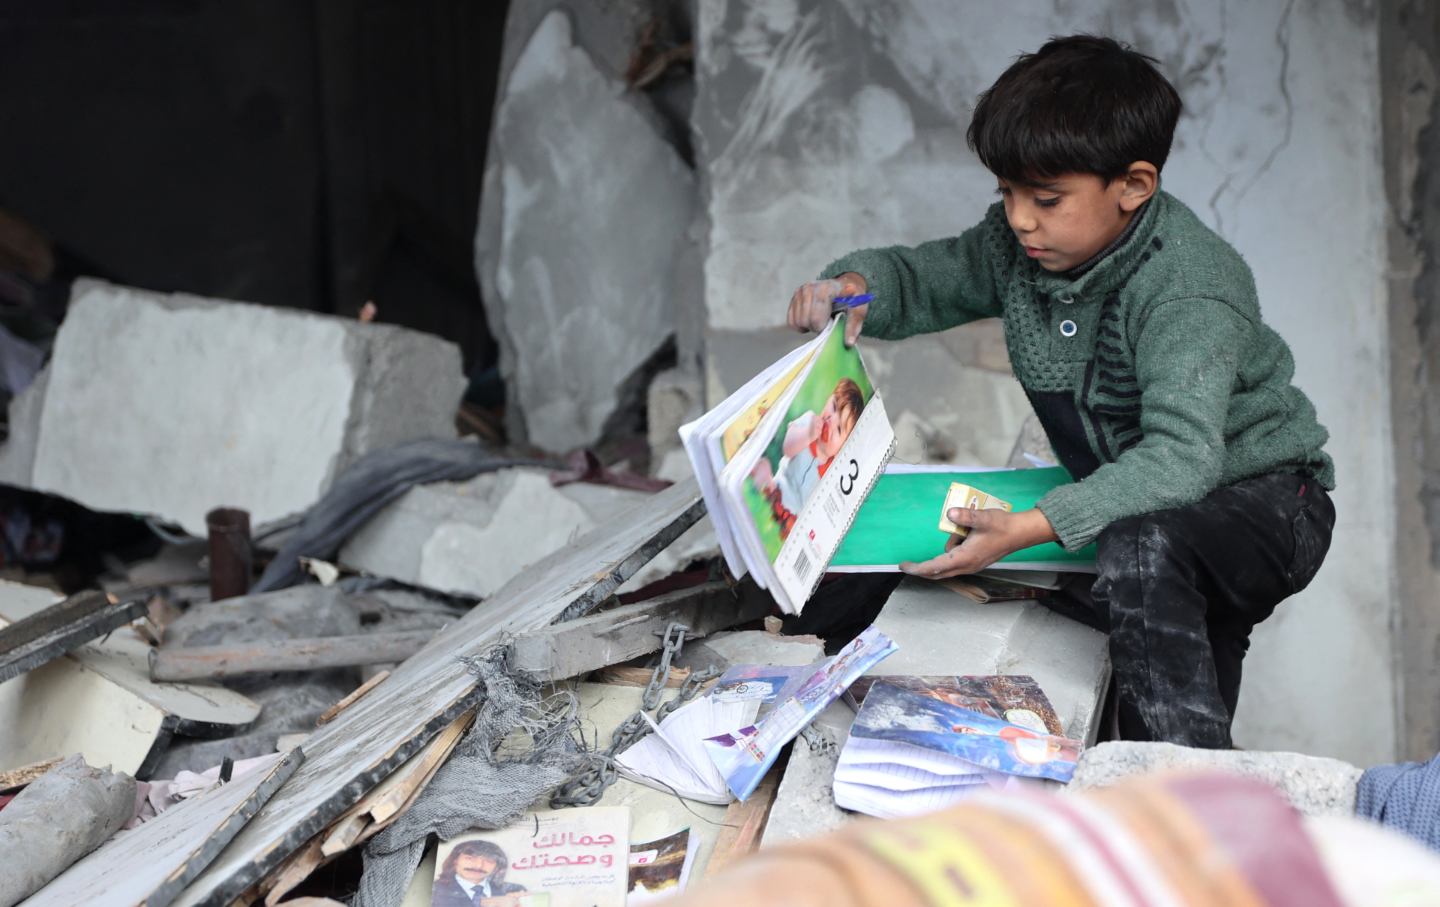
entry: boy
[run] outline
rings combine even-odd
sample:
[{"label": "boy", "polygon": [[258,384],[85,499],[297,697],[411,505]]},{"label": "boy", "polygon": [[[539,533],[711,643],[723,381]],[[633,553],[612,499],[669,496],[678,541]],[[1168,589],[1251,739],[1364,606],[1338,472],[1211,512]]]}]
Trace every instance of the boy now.
[{"label": "boy", "polygon": [[795,293],[788,322],[802,331],[823,327],[836,296],[871,293],[874,301],[850,311],[847,335],[895,339],[1001,316],[1013,367],[1060,460],[1078,482],[1053,491],[1027,512],[951,510],[949,518],[972,531],[940,557],[901,569],[932,579],[974,572],[1019,549],[1055,539],[1070,550],[1096,542],[1098,576],[1051,606],[1109,633],[1122,737],[1227,749],[1251,629],[1313,578],[1327,552],[1333,526],[1333,465],[1323,446],[1328,437],[1307,397],[1292,385],[1293,359],[1285,342],[1261,320],[1252,275],[1239,254],[1158,185],[1181,108],[1179,96],[1148,58],[1108,38],[1073,35],[1022,56],[979,98],[966,138],[998,182],[1000,198],[979,225],[952,239],[848,254]]}]

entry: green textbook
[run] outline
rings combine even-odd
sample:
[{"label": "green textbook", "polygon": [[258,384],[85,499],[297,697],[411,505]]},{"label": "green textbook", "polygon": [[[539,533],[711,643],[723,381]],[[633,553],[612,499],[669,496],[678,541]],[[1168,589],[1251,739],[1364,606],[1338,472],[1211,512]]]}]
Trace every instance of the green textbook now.
[{"label": "green textbook", "polygon": [[[888,572],[897,570],[899,562],[922,562],[943,553],[949,535],[937,528],[951,483],[960,482],[1009,503],[1015,511],[1031,509],[1049,490],[1072,481],[1068,472],[1060,467],[1012,469],[970,469],[954,466],[919,466],[890,463],[862,504],[830,565],[831,572]],[[1070,553],[1054,542],[1018,551],[988,569],[1094,572],[1095,554],[1093,545]]]}]

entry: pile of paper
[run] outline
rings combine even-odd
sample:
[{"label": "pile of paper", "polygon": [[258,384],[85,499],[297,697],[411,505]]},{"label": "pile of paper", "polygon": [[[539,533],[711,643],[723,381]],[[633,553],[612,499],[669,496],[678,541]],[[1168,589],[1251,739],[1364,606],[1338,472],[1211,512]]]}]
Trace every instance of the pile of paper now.
[{"label": "pile of paper", "polygon": [[843,315],[815,338],[778,361],[699,419],[682,427],[680,434],[702,490],[727,565],[736,578],[751,573],[758,585],[769,590],[784,611],[798,613],[825,571],[858,510],[894,451],[895,437],[884,408],[856,349],[843,345]]}]

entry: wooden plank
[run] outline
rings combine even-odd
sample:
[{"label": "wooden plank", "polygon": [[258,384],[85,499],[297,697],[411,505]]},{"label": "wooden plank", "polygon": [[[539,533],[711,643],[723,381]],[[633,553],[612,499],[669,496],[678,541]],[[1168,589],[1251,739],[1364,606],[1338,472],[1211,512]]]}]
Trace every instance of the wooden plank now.
[{"label": "wooden plank", "polygon": [[731,803],[727,809],[722,827],[705,872],[706,879],[724,869],[727,865],[757,849],[777,793],[783,769],[778,763],[770,769],[749,798]]},{"label": "wooden plank", "polygon": [[660,650],[666,628],[676,622],[687,625],[686,639],[696,639],[764,616],[774,607],[771,598],[751,582],[732,588],[722,582],[713,582],[587,617],[556,624],[518,637],[512,644],[509,664],[542,680],[568,679]]},{"label": "wooden plank", "polygon": [[420,651],[434,636],[433,629],[360,635],[265,641],[240,645],[221,645],[152,649],[148,658],[151,680],[172,682],[181,681],[212,680],[254,673],[319,670],[328,668],[353,667],[402,661]]},{"label": "wooden plank", "polygon": [[227,904],[330,824],[449,723],[477,703],[479,692],[460,658],[480,654],[503,639],[541,627],[565,615],[573,617],[587,613],[700,518],[705,509],[693,478],[646,499],[626,514],[594,530],[527,569],[491,598],[436,635],[427,648],[398,667],[388,681],[313,734],[305,749],[308,759],[293,778],[179,899],[180,905]]},{"label": "wooden plank", "polygon": [[[198,737],[230,737],[249,726],[260,714],[260,705],[239,693],[215,684],[152,682],[149,676],[148,657],[151,647],[127,629],[121,629],[103,640],[86,644],[37,670],[43,671],[69,660],[82,666],[85,671],[104,678],[165,715],[166,732]],[[0,580],[0,622],[12,623],[44,610],[59,598],[49,590]],[[0,699],[12,685],[23,683],[37,671],[0,684]]]},{"label": "wooden plank", "polygon": [[165,810],[158,817],[114,838],[67,870],[26,901],[27,907],[72,907],[77,904],[104,904],[119,907],[166,907],[185,888],[295,772],[305,757],[299,749],[283,757],[274,767],[222,784]]},{"label": "wooden plank", "polygon": [[474,719],[474,711],[468,711],[439,734],[419,753],[394,772],[334,824],[322,841],[321,852],[327,857],[332,857],[349,849],[362,839],[372,836],[398,816],[428,783],[453,750]]},{"label": "wooden plank", "polygon": [[367,693],[390,675],[390,670],[383,670],[364,682],[352,692],[330,707],[317,718],[316,723],[317,727],[328,723],[332,720],[342,711]]},{"label": "wooden plank", "polygon": [[145,616],[147,610],[145,596],[117,600],[95,590],[77,594],[0,629],[0,682],[19,676],[115,629]]},{"label": "wooden plank", "polygon": [[7,771],[0,771],[0,793],[30,784],[62,761],[62,756],[43,760]]},{"label": "wooden plank", "polygon": [[[593,679],[598,683],[630,687],[647,687],[654,673],[653,669],[621,665],[601,669]],[[673,667],[668,675],[664,688],[669,689],[680,687],[689,678],[690,669],[681,667]]]}]

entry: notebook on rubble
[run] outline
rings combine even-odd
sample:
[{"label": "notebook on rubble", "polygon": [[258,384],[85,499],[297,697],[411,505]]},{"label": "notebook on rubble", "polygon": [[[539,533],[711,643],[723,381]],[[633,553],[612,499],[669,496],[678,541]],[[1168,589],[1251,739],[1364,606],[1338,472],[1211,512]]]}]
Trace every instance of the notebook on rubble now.
[{"label": "notebook on rubble", "polygon": [[868,493],[893,453],[895,437],[884,407],[856,348],[844,346],[843,313],[815,338],[783,357],[703,416],[680,429],[680,435],[705,500],[728,568],[737,578],[749,572],[787,613],[799,613],[824,573]]},{"label": "notebook on rubble", "polygon": [[1041,708],[1027,710],[1038,719],[1039,729],[1012,723],[933,695],[935,690],[918,691],[879,679],[869,686],[839,758],[834,781],[835,802],[844,808],[882,817],[913,815],[946,807],[982,789],[1023,786],[1036,779],[1066,782],[1073,776],[1081,744],[1050,732]]}]

